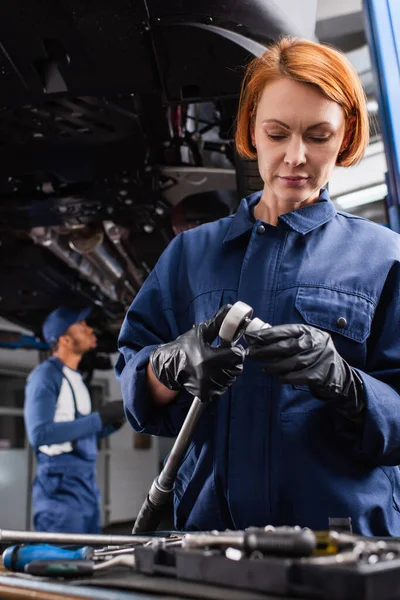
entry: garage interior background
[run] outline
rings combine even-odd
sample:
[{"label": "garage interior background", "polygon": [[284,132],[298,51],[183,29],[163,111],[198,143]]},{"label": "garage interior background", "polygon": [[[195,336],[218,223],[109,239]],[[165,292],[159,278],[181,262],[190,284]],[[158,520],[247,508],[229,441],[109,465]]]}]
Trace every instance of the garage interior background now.
[{"label": "garage interior background", "polygon": [[[386,162],[377,117],[378,107],[369,53],[365,37],[361,0],[317,0],[316,5],[317,14],[315,35],[318,40],[331,43],[345,52],[360,74],[368,99],[368,105],[371,117],[371,141],[364,159],[359,165],[348,169],[336,169],[330,184],[330,194],[338,208],[365,217],[382,224],[388,224],[384,199],[387,192],[385,181]],[[30,488],[34,472],[34,461],[25,436],[23,421],[23,408],[24,388],[26,376],[41,359],[38,350],[12,350],[0,349],[0,384],[2,391],[0,402],[0,502],[2,508],[2,526],[11,529],[31,529]],[[103,526],[132,521],[136,515],[158,470],[161,462],[171,446],[171,441],[159,438],[139,438],[127,424],[118,433],[102,441],[98,463],[98,478],[102,493],[102,508]],[[112,371],[95,371],[92,383],[95,389],[93,402],[95,407],[99,403],[120,398],[120,390]],[[0,318],[0,329],[32,333]]]}]

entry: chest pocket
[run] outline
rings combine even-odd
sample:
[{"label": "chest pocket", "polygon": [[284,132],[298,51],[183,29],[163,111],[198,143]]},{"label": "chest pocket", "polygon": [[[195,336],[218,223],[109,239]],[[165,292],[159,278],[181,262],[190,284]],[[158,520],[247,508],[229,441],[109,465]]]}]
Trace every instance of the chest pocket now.
[{"label": "chest pocket", "polygon": [[322,287],[300,287],[296,295],[295,306],[307,324],[333,332],[360,343],[365,342],[369,335],[375,306],[370,300],[356,294]]}]

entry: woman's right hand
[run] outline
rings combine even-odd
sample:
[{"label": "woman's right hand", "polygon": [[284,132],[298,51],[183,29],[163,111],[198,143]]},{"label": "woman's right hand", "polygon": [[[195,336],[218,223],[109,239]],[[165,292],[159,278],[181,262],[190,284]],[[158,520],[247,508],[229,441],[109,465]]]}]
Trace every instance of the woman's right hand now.
[{"label": "woman's right hand", "polygon": [[216,314],[213,318],[194,327],[180,336],[174,341],[161,345],[154,349],[150,355],[150,366],[156,378],[170,390],[178,391],[184,389],[205,402],[215,397],[221,396],[243,370],[245,351],[241,346],[225,347],[212,347],[211,344],[218,335],[222,323],[231,306],[226,304]]}]

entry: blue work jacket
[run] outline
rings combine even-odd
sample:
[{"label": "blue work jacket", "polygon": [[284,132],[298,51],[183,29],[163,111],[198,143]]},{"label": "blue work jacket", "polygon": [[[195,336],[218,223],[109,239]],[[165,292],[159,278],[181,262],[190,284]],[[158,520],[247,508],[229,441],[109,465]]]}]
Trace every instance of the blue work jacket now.
[{"label": "blue work jacket", "polygon": [[176,526],[187,531],[287,524],[326,530],[329,517],[351,517],[354,530],[362,535],[400,535],[400,361],[400,237],[389,229],[336,209],[323,189],[317,203],[280,216],[276,227],[255,219],[252,212],[262,193],[256,193],[241,202],[236,214],[180,234],[168,246],[132,304],[123,323],[119,340],[120,356],[116,365],[128,418],[134,430],[162,436],[176,436],[191,403],[187,392],[182,392],[172,406],[155,406],[146,387],[146,366],[153,347],[172,340],[200,322],[213,316],[220,306],[240,300],[253,307],[254,315],[271,324],[304,323],[329,331],[341,356],[360,373],[364,386],[365,408],[362,424],[356,424],[339,414],[331,403],[314,398],[307,387],[279,383],[278,378],[264,374],[261,362],[246,360],[243,373],[225,395],[206,409],[178,473],[175,491]]}]

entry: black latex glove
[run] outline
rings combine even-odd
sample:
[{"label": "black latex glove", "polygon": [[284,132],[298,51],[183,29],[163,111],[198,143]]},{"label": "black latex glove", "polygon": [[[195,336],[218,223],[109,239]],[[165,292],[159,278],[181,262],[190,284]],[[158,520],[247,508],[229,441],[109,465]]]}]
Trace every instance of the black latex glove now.
[{"label": "black latex glove", "polygon": [[99,412],[103,425],[113,425],[118,428],[122,426],[125,421],[125,416],[123,402],[122,400],[114,400],[116,401],[107,402],[99,408]]},{"label": "black latex glove", "polygon": [[150,365],[157,379],[170,390],[180,390],[184,389],[206,402],[216,396],[221,396],[243,370],[245,351],[241,346],[229,347],[210,347],[212,343],[218,335],[221,324],[231,306],[227,305],[220,309],[213,318],[196,326],[180,336],[174,341],[161,345],[154,349],[150,355]]},{"label": "black latex glove", "polygon": [[265,368],[266,372],[277,375],[282,383],[308,385],[312,394],[319,399],[335,402],[335,406],[344,416],[357,421],[364,406],[364,395],[362,381],[357,372],[349,366],[346,362],[338,353],[331,337],[328,333],[312,326],[300,324],[290,324],[277,326],[246,334],[245,338],[249,345],[248,356],[255,359],[266,361]]}]

